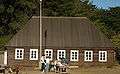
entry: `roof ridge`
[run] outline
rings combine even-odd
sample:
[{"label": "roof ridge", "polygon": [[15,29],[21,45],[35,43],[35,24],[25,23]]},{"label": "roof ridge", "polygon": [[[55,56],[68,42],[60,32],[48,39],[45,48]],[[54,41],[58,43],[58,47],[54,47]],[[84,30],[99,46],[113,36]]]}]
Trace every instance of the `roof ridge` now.
[{"label": "roof ridge", "polygon": [[[66,17],[62,16],[58,17],[60,16],[44,16],[41,18],[80,18],[87,19],[87,17],[67,17],[65,16]],[[32,18],[39,18],[39,16],[32,16]]]}]

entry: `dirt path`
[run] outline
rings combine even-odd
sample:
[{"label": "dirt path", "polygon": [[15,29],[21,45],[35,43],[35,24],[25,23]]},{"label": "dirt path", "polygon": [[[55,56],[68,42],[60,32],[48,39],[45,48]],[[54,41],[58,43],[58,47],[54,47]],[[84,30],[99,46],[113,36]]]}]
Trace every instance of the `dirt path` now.
[{"label": "dirt path", "polygon": [[[98,67],[86,68],[72,69],[70,69],[69,73],[72,74],[120,74],[120,66],[116,66],[118,67],[109,68],[103,67]],[[18,74],[44,74],[46,73],[42,73],[39,71],[23,71]],[[50,74],[57,74],[59,73],[52,72],[47,73]]]}]

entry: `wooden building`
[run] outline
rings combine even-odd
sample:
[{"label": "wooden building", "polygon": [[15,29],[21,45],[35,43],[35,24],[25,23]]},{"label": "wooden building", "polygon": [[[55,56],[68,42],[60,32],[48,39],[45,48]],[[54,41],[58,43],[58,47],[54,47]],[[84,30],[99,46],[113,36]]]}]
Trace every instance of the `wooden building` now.
[{"label": "wooden building", "polygon": [[[80,66],[78,67],[85,66],[96,66],[109,65],[113,65],[115,60],[115,54],[113,46],[111,42],[103,33],[98,30],[95,26],[88,18],[84,17],[43,17],[42,20],[42,29],[43,27],[42,36],[42,54],[49,55],[51,60],[58,59],[58,60],[62,57],[63,57],[69,60],[69,65],[74,66]],[[35,16],[33,16],[28,22],[23,29],[18,32],[9,42],[6,46],[7,50],[7,64],[11,66],[22,65],[20,66],[27,67],[35,67],[39,65],[40,56],[39,49],[39,25],[39,17]]]}]

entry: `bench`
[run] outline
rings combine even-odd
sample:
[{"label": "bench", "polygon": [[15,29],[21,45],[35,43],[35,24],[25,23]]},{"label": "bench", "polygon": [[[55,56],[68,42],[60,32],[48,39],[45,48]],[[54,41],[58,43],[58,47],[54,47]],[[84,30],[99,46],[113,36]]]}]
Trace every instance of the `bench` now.
[{"label": "bench", "polygon": [[66,66],[60,66],[59,69],[59,73],[62,74],[68,74],[69,72],[68,71],[68,67]]},{"label": "bench", "polygon": [[3,73],[1,74],[5,74],[5,67],[6,67],[4,64],[0,64],[0,74]]}]

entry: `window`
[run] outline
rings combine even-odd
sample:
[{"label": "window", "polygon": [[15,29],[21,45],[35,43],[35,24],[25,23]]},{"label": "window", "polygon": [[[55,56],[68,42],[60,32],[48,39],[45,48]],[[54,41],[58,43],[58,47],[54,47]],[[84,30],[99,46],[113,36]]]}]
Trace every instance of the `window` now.
[{"label": "window", "polygon": [[106,62],[107,60],[107,51],[99,51],[99,61],[102,62]]},{"label": "window", "polygon": [[71,54],[70,58],[70,61],[78,61],[79,51],[80,50],[71,50],[70,54],[71,52],[70,56]]},{"label": "window", "polygon": [[15,51],[15,59],[21,59],[19,60],[23,59],[24,55],[24,49],[20,48],[16,48]]},{"label": "window", "polygon": [[60,60],[62,58],[67,58],[65,57],[66,53],[65,55],[65,50],[58,50],[57,53],[57,59]]},{"label": "window", "polygon": [[38,60],[38,49],[30,49],[30,60]]},{"label": "window", "polygon": [[53,50],[51,49],[45,49],[45,57],[49,56],[50,58],[50,60],[52,60],[53,52]]},{"label": "window", "polygon": [[88,50],[90,51],[85,51],[84,57],[85,55],[84,60],[85,61],[93,61],[93,51],[92,51]]}]

